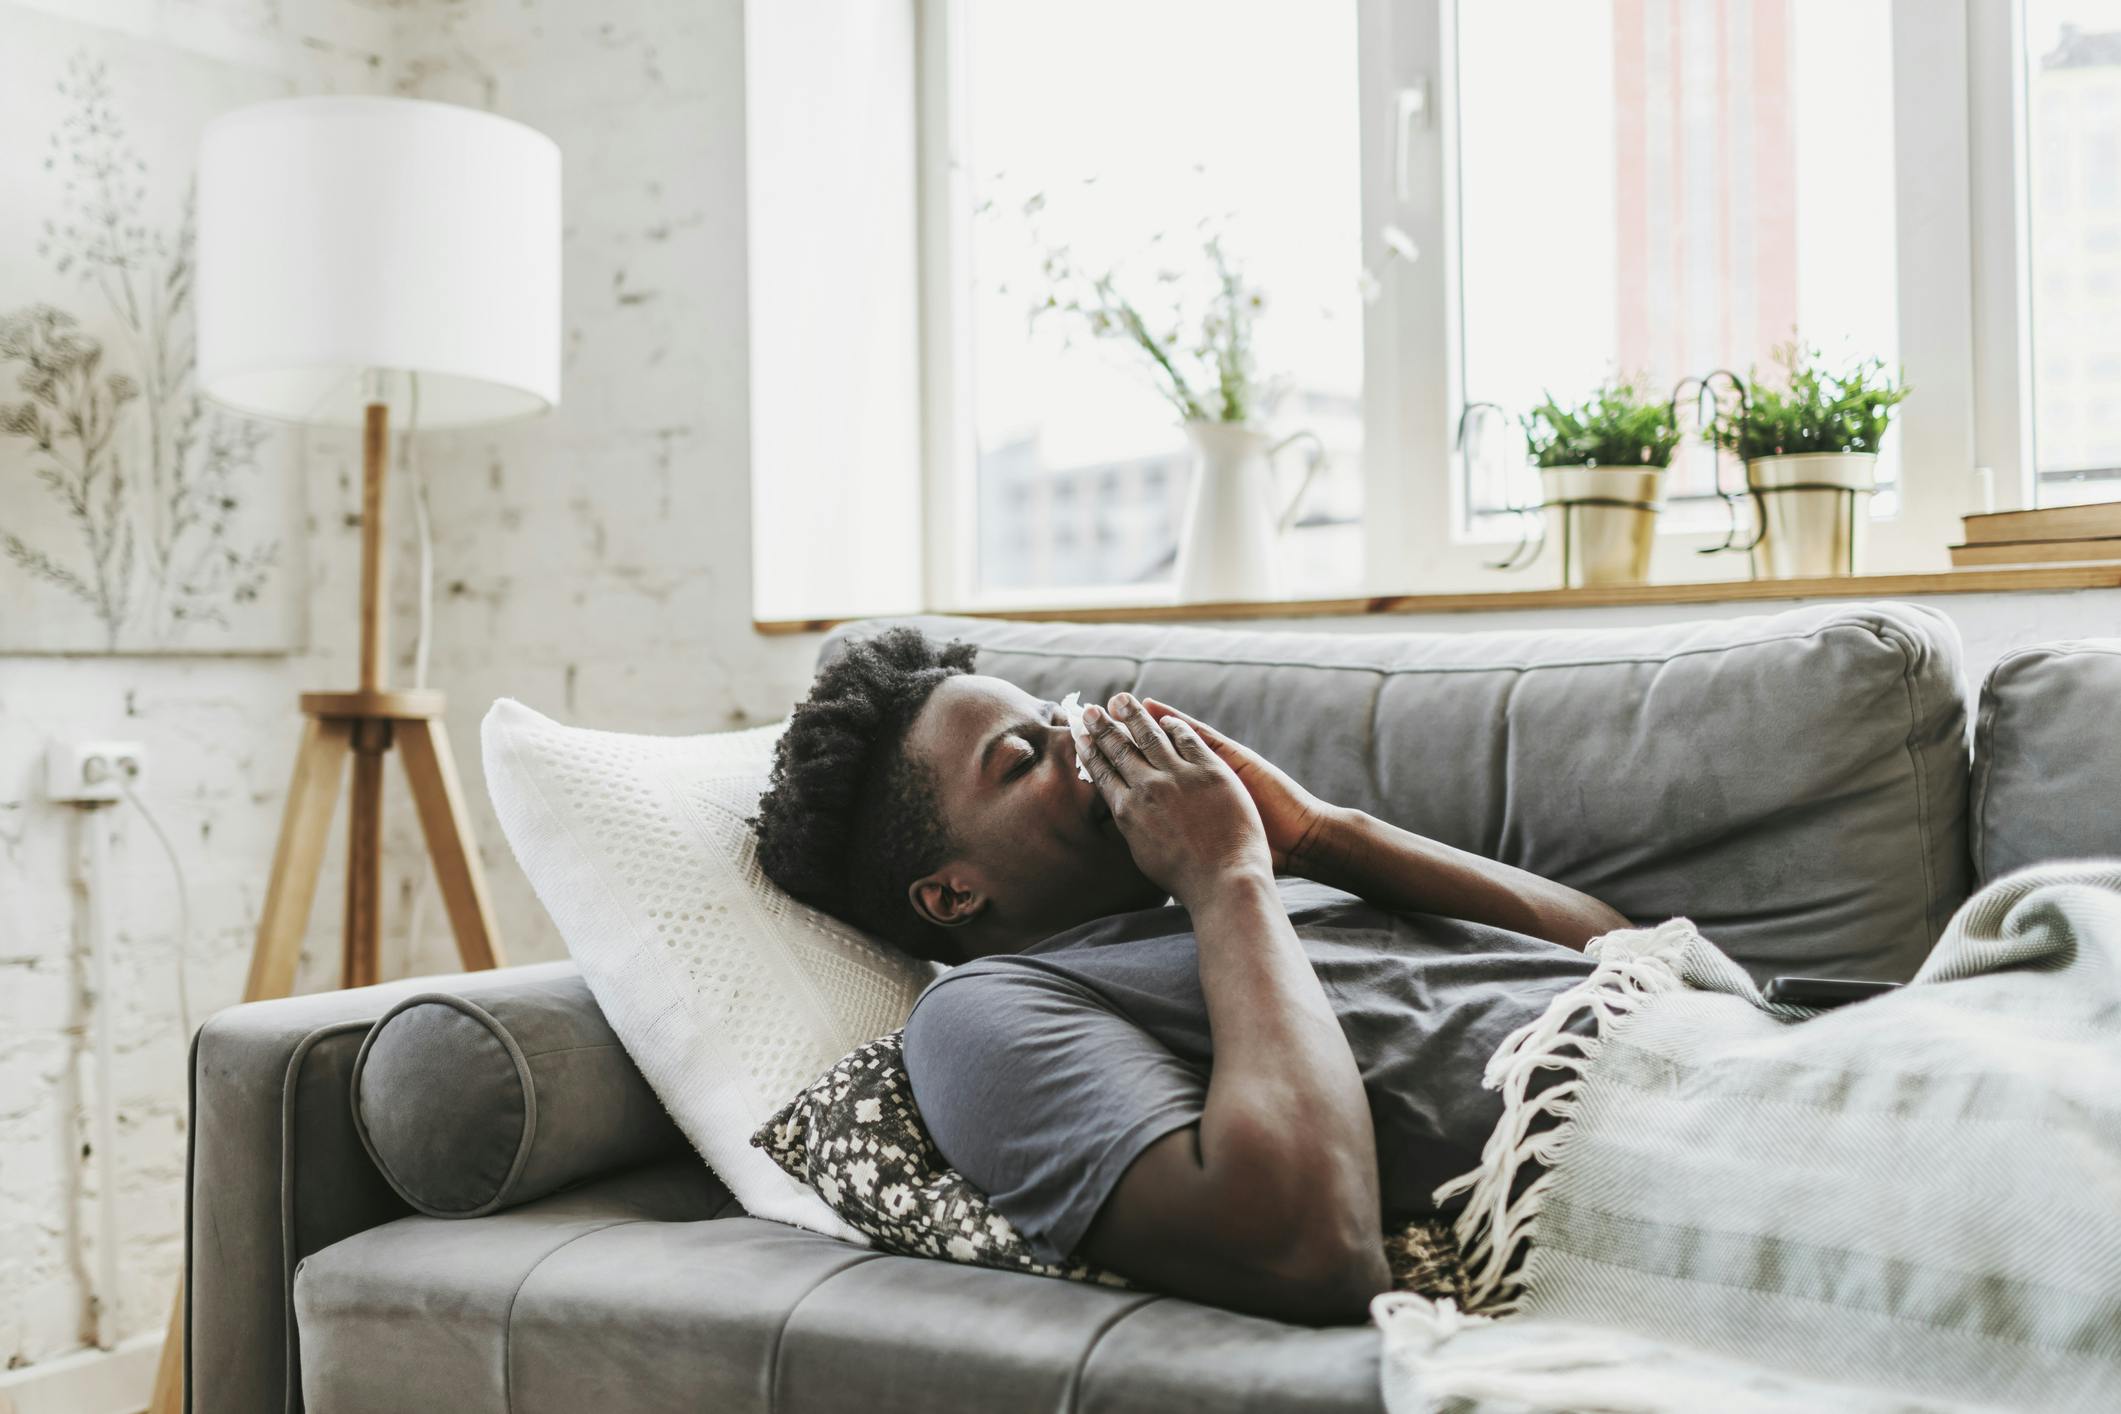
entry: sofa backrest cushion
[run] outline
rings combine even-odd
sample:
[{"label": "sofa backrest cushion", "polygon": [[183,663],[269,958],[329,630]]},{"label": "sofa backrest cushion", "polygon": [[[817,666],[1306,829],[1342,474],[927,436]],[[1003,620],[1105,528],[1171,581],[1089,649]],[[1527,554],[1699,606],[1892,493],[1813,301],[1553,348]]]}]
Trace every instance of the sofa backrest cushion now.
[{"label": "sofa backrest cushion", "polygon": [[2121,855],[2121,638],[2062,641],[2006,654],[1991,670],[1981,692],[1975,737],[1970,823],[1974,868],[1983,883],[2028,865],[2056,859]]},{"label": "sofa backrest cushion", "polygon": [[1914,605],[1846,603],[1723,620],[1616,629],[1438,634],[1017,622],[927,615],[841,626],[820,646],[821,665],[849,639],[901,621],[978,645],[977,668],[1047,697],[1080,688],[1086,702],[1125,689],[1171,702],[1263,752],[1324,798],[1587,891],[1644,924],[1683,914],[1760,977],[1793,972],[1901,979],[1911,975],[1968,889],[1966,715],[1957,630],[1941,615]]},{"label": "sofa backrest cushion", "polygon": [[578,972],[554,978],[533,978],[472,1000],[447,992],[424,992],[396,1003],[370,1030],[357,1055],[351,1081],[354,1124],[373,1161],[399,1195],[422,1213],[445,1218],[475,1217],[532,1200],[595,1174],[690,1150],[684,1137],[626,1053]]}]

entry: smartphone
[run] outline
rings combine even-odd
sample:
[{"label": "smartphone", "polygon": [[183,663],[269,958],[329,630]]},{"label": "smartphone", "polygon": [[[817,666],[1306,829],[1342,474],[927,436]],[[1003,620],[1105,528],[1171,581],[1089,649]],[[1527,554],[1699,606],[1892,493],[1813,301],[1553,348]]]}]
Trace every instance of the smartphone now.
[{"label": "smartphone", "polygon": [[1897,989],[1901,983],[1840,978],[1793,976],[1782,976],[1771,979],[1764,994],[1769,1002],[1819,1008],[1838,1006],[1871,998]]}]

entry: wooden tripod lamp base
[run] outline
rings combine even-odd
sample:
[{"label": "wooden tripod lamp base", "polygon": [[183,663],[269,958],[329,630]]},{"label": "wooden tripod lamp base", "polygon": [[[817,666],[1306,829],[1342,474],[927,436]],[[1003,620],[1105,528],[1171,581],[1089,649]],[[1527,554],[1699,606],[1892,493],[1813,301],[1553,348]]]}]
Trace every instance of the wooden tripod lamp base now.
[{"label": "wooden tripod lamp base", "polygon": [[245,993],[246,1002],[288,995],[292,985],[345,763],[353,758],[340,987],[357,987],[379,981],[378,958],[383,756],[396,744],[401,750],[412,793],[463,964],[468,971],[505,965],[444,724],[445,695],[433,690],[392,691],[382,684],[386,627],[382,608],[388,405],[372,401],[365,412],[361,577],[360,689],[301,694],[300,707],[307,718],[288,797]]},{"label": "wooden tripod lamp base", "polygon": [[463,966],[472,971],[505,965],[443,718],[445,697],[435,690],[303,694],[299,702],[306,717],[245,992],[245,1001],[287,996],[291,988],[346,764],[352,758],[347,878],[339,986],[356,988],[380,981],[378,962],[383,759],[392,746],[398,746]]},{"label": "wooden tripod lamp base", "polygon": [[[384,499],[388,421],[386,404],[370,403],[365,415],[361,585],[361,687],[355,691],[302,693],[299,700],[305,719],[243,998],[247,1003],[290,995],[346,765],[353,764],[339,987],[377,983],[384,757],[394,745],[399,749],[463,966],[470,971],[506,965],[444,723],[445,694],[425,689],[395,691],[382,686],[385,635],[380,596],[384,572]],[[183,1405],[184,1304],[181,1280],[150,1403],[150,1414],[177,1414]]]}]

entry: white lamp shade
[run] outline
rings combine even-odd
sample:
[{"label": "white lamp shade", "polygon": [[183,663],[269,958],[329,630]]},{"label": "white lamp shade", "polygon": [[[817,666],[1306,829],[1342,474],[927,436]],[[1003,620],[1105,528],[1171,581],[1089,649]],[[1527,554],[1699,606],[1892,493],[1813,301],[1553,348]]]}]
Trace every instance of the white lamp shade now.
[{"label": "white lamp shade", "polygon": [[464,107],[397,98],[319,97],[261,103],[224,114],[204,129],[198,170],[197,347],[199,383],[208,397],[244,413],[299,422],[357,425],[369,398],[360,375],[370,369],[418,373],[420,424],[458,427],[532,413],[557,404],[559,391],[561,218],[559,149],[549,138],[519,123]]}]

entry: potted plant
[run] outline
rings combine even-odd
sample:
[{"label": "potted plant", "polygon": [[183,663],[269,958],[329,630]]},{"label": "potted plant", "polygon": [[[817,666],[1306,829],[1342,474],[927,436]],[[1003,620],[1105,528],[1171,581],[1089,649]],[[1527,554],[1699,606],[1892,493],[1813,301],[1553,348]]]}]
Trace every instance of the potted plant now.
[{"label": "potted plant", "polygon": [[1704,440],[1742,460],[1760,520],[1754,547],[1756,568],[1764,561],[1767,577],[1784,578],[1855,574],[1860,566],[1865,522],[1862,498],[1876,491],[1876,457],[1894,408],[1909,391],[1887,376],[1882,359],[1861,359],[1839,376],[1822,368],[1820,349],[1793,341],[1775,351],[1785,378],[1779,389],[1754,378],[1703,429]]},{"label": "potted plant", "polygon": [[[1066,247],[1046,247],[1041,265],[1048,291],[1032,310],[1033,320],[1060,316],[1100,339],[1116,340],[1131,350],[1159,393],[1176,411],[1195,454],[1194,473],[1178,546],[1177,581],[1181,600],[1201,601],[1275,597],[1280,591],[1278,543],[1324,464],[1324,443],[1309,430],[1275,439],[1260,422],[1279,390],[1256,371],[1254,332],[1265,303],[1264,292],[1248,284],[1232,262],[1219,234],[1210,234],[1201,244],[1207,296],[1189,308],[1183,273],[1165,268],[1150,283],[1158,289],[1155,304],[1111,268],[1091,276],[1075,265]],[[1306,439],[1312,445],[1307,471],[1287,503],[1277,505],[1271,460],[1282,448]]]},{"label": "potted plant", "polygon": [[1647,580],[1663,474],[1681,439],[1670,403],[1646,398],[1632,379],[1616,378],[1597,389],[1583,405],[1569,409],[1550,395],[1521,419],[1530,456],[1542,479],[1542,504],[1561,517],[1565,585],[1640,584]]}]

